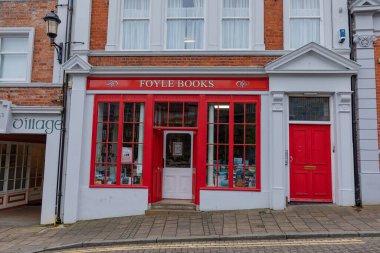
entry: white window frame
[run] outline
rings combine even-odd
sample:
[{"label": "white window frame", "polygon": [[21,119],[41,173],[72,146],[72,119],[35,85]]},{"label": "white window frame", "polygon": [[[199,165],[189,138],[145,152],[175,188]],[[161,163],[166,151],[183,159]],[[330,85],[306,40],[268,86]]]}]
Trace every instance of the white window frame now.
[{"label": "white window frame", "polygon": [[[206,16],[208,7],[207,2],[207,0],[203,0],[203,18],[195,17],[169,17],[167,16],[168,8],[168,0],[164,0],[166,1],[163,1],[164,5],[164,28],[163,47],[165,51],[203,51],[206,49],[207,23]],[[198,49],[168,49],[167,46],[167,35],[168,20],[171,20],[170,19],[174,20],[177,19],[186,20],[184,19],[201,20],[203,19],[203,47]]]},{"label": "white window frame", "polygon": [[108,26],[107,33],[107,42],[105,47],[105,51],[124,52],[174,52],[178,51],[180,55],[182,52],[216,51],[248,51],[255,50],[260,51],[265,50],[264,37],[264,0],[250,0],[250,43],[248,49],[222,49],[221,15],[223,1],[219,0],[204,0],[204,36],[203,49],[166,49],[167,33],[166,35],[167,23],[166,13],[167,11],[167,0],[151,0],[150,5],[150,19],[149,49],[145,50],[132,50],[122,49],[122,22],[123,18],[122,14],[123,0],[109,0]]},{"label": "white window frame", "polygon": [[34,38],[34,28],[23,27],[9,28],[4,27],[0,27],[0,37],[15,37],[19,36],[28,37],[28,43],[26,51],[27,56],[26,71],[26,77],[24,80],[14,79],[0,79],[0,85],[3,83],[31,83],[32,67],[33,56]]},{"label": "white window frame", "polygon": [[[332,47],[331,43],[332,39],[332,34],[331,27],[331,21],[332,17],[331,12],[332,4],[331,0],[319,0],[320,2],[320,45],[330,48]],[[291,21],[290,12],[291,5],[290,2],[292,0],[283,0],[283,11],[284,45],[284,50],[294,50],[297,48],[291,48],[290,45],[290,19]],[[313,18],[311,17],[304,17],[307,18]],[[303,18],[302,16],[297,18]]]},{"label": "white window frame", "polygon": [[253,48],[253,43],[254,37],[253,35],[255,30],[254,25],[254,21],[255,15],[253,15],[254,13],[255,7],[254,9],[255,2],[251,0],[249,0],[249,14],[248,18],[249,24],[248,48],[223,48],[223,20],[226,19],[238,19],[240,18],[233,17],[223,18],[223,0],[220,0],[221,3],[219,7],[220,19],[218,20],[219,24],[219,29],[220,33],[219,40],[219,46],[220,50],[231,51],[240,51],[249,50]]},{"label": "white window frame", "polygon": [[[150,0],[149,9],[149,14],[148,18],[125,18],[124,15],[123,11],[124,9],[124,0],[121,0],[120,12],[120,20],[119,25],[120,23],[119,32],[119,40],[120,50],[125,51],[150,51],[150,47],[151,29],[152,6],[152,1],[154,1],[155,0]],[[148,36],[148,48],[146,49],[123,49],[124,32],[123,25],[124,21],[126,21],[127,20],[147,20],[149,21]]]}]

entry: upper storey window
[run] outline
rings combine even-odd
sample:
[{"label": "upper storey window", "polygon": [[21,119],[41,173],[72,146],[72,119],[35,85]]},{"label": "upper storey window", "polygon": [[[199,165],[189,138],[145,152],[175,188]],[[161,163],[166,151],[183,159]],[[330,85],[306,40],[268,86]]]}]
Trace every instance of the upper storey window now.
[{"label": "upper storey window", "polygon": [[0,28],[0,83],[5,82],[9,83],[13,83],[30,82],[31,76],[33,44],[34,34],[34,28]]},{"label": "upper storey window", "polygon": [[204,0],[167,0],[167,49],[203,49],[204,45]]},{"label": "upper storey window", "polygon": [[145,50],[149,48],[149,32],[150,10],[150,0],[124,0],[123,21],[123,49],[128,50]]},{"label": "upper storey window", "polygon": [[264,50],[264,0],[139,0],[109,0],[109,6],[108,25],[106,51],[188,51],[249,50]]},{"label": "upper storey window", "polygon": [[290,33],[290,48],[295,49],[300,47],[310,42],[320,43],[321,41],[320,35],[321,35],[321,0],[290,0],[290,13],[289,17],[290,21],[289,25]]},{"label": "upper storey window", "polygon": [[249,49],[250,33],[250,10],[249,6],[250,2],[249,0],[223,0],[222,21],[222,48],[227,49]]}]

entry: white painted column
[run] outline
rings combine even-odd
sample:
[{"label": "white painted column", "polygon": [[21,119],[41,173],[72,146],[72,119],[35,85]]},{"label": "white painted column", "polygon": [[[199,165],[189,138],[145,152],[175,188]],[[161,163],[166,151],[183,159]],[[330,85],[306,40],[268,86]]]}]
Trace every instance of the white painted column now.
[{"label": "white painted column", "polygon": [[64,224],[77,222],[78,208],[78,200],[80,176],[82,151],[82,137],[83,131],[85,102],[86,94],[86,75],[74,75],[72,80],[73,84],[71,95],[69,122],[67,134],[68,136],[66,164],[66,180],[64,196],[63,219]]},{"label": "white painted column", "polygon": [[270,163],[271,193],[271,208],[275,210],[280,210],[286,208],[285,185],[286,180],[285,175],[286,175],[285,170],[285,139],[286,131],[285,133],[284,108],[284,93],[272,93],[272,115],[270,125],[270,146],[270,155],[271,159]]},{"label": "white painted column", "polygon": [[335,148],[336,157],[335,170],[336,185],[335,188],[335,204],[342,206],[351,206],[355,205],[354,175],[353,151],[352,128],[351,105],[351,93],[347,92],[342,93],[338,93],[335,95],[336,107],[336,121],[334,126],[336,139]]},{"label": "white painted column", "polygon": [[46,142],[45,161],[44,175],[43,188],[42,202],[41,213],[41,224],[50,224],[54,223],[55,219],[55,208],[56,200],[57,180],[58,173],[59,153],[60,131],[54,131],[50,134],[47,134]]}]

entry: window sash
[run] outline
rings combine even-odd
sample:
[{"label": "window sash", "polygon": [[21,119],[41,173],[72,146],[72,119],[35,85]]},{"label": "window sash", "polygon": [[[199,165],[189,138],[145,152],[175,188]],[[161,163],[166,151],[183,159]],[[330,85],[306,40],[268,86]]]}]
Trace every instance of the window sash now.
[{"label": "window sash", "polygon": [[[28,66],[28,52],[24,50],[28,47],[28,37],[22,36],[0,36],[0,81],[21,81],[26,80],[27,76]],[[15,64],[19,64],[15,66]]]}]

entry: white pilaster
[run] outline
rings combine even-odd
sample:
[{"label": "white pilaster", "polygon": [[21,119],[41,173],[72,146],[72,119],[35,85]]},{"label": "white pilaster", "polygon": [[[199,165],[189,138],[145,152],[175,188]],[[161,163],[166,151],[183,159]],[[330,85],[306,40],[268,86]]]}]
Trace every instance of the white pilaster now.
[{"label": "white pilaster", "polygon": [[270,141],[271,145],[270,152],[272,158],[270,162],[271,174],[270,172],[272,193],[271,204],[271,208],[275,210],[280,210],[286,208],[285,185],[286,180],[285,177],[285,154],[284,156],[285,148],[285,134],[284,107],[284,93],[272,93],[272,121],[270,124],[271,128]]},{"label": "white pilaster", "polygon": [[44,176],[43,191],[41,213],[41,224],[50,224],[54,223],[55,219],[56,192],[58,171],[59,153],[60,131],[54,131],[50,134],[47,134],[46,141],[45,161]]},{"label": "white pilaster", "polygon": [[86,93],[86,75],[74,75],[72,79],[73,86],[71,92],[70,115],[70,119],[67,132],[68,136],[67,151],[68,149],[66,160],[67,160],[65,185],[63,223],[73,223],[77,221],[78,213],[78,200],[80,176],[81,164],[82,138],[84,121],[83,120],[84,116]]},{"label": "white pilaster", "polygon": [[336,119],[335,130],[336,142],[335,148],[336,158],[335,183],[336,181],[335,194],[335,204],[343,206],[351,206],[355,205],[354,175],[353,154],[352,126],[351,107],[351,93],[347,92],[340,93],[336,93],[335,97],[336,105]]}]

